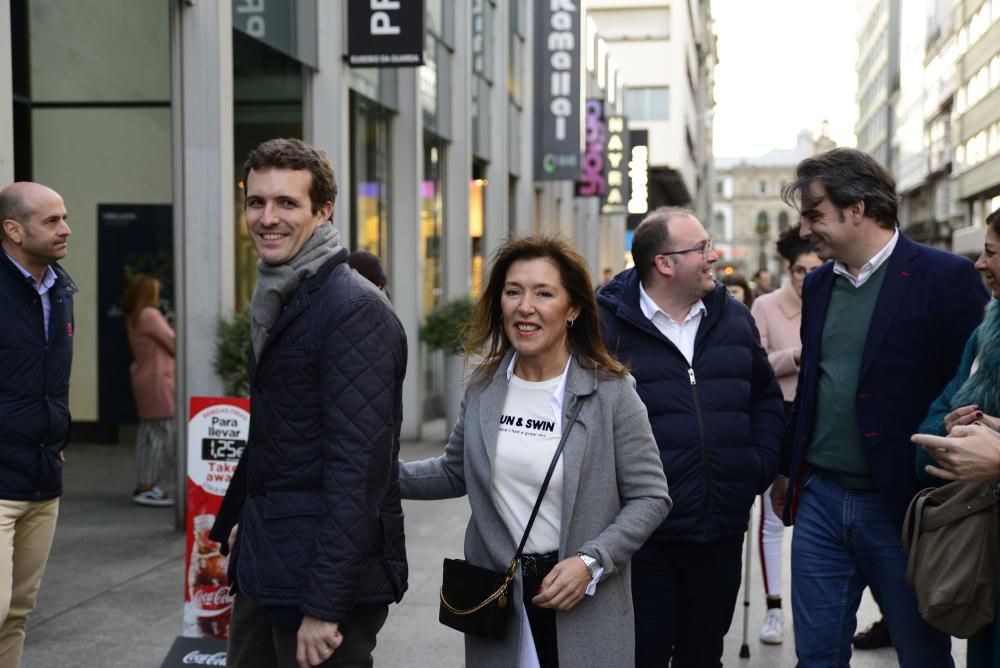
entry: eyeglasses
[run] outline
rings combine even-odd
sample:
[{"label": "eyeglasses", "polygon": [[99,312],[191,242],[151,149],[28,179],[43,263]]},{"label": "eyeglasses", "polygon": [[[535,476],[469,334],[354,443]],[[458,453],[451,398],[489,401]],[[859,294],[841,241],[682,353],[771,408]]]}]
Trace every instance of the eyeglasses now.
[{"label": "eyeglasses", "polygon": [[665,251],[657,254],[657,256],[681,255],[696,252],[700,252],[704,258],[713,250],[713,243],[712,239],[707,239],[707,240],[691,248],[673,251]]}]

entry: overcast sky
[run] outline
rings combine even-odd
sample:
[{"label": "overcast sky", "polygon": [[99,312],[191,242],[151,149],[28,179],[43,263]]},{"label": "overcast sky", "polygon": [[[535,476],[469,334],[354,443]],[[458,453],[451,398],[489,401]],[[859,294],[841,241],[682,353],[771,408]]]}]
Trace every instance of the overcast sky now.
[{"label": "overcast sky", "polygon": [[718,59],[715,74],[714,155],[729,157],[755,157],[772,149],[794,147],[798,130],[806,128],[817,134],[823,120],[829,121],[829,134],[838,145],[855,145],[857,32],[856,1],[850,0],[712,0],[711,7],[717,39]]}]

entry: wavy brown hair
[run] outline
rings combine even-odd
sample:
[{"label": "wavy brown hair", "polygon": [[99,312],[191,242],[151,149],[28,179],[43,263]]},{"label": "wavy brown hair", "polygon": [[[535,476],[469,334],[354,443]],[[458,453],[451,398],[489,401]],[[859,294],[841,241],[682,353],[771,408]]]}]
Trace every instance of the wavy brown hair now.
[{"label": "wavy brown hair", "polygon": [[122,307],[129,320],[134,323],[143,309],[147,307],[156,307],[159,301],[160,281],[151,275],[138,272],[129,282],[122,299]]},{"label": "wavy brown hair", "polygon": [[467,331],[465,354],[467,359],[478,354],[483,358],[473,375],[473,380],[477,382],[488,381],[496,372],[503,359],[512,346],[504,331],[501,304],[502,294],[508,271],[514,262],[543,258],[551,260],[558,268],[561,281],[568,294],[571,305],[580,311],[571,328],[567,329],[567,338],[572,354],[576,355],[581,366],[602,377],[623,377],[628,370],[608,352],[600,333],[598,309],[588,267],[582,255],[566,240],[552,236],[529,236],[510,240],[498,249],[491,262],[489,274],[483,294],[476,306]]}]

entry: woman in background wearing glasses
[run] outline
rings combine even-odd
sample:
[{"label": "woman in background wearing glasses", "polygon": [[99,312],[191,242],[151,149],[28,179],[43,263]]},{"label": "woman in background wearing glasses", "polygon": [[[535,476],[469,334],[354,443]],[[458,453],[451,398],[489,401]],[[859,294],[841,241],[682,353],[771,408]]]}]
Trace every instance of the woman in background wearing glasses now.
[{"label": "woman in background wearing glasses", "polygon": [[[794,399],[801,351],[800,330],[803,285],[807,274],[824,264],[813,249],[811,242],[799,236],[799,225],[784,232],[776,244],[779,255],[787,262],[788,279],[779,289],[760,296],[752,303],[751,312],[755,319],[761,340],[782,390],[786,417]],[[781,520],[773,511],[769,490],[763,496],[759,529],[759,549],[768,609],[759,639],[766,644],[780,644],[783,639],[782,589],[781,584],[782,562],[781,555],[784,525]]]}]

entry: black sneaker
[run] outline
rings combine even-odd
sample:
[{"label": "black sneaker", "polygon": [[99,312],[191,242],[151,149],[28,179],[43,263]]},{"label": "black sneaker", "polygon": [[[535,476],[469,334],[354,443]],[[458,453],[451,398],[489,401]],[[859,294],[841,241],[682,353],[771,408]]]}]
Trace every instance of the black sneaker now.
[{"label": "black sneaker", "polygon": [[884,617],[870,625],[866,630],[855,635],[852,640],[854,648],[862,650],[875,649],[892,646],[892,641],[889,629]]}]

